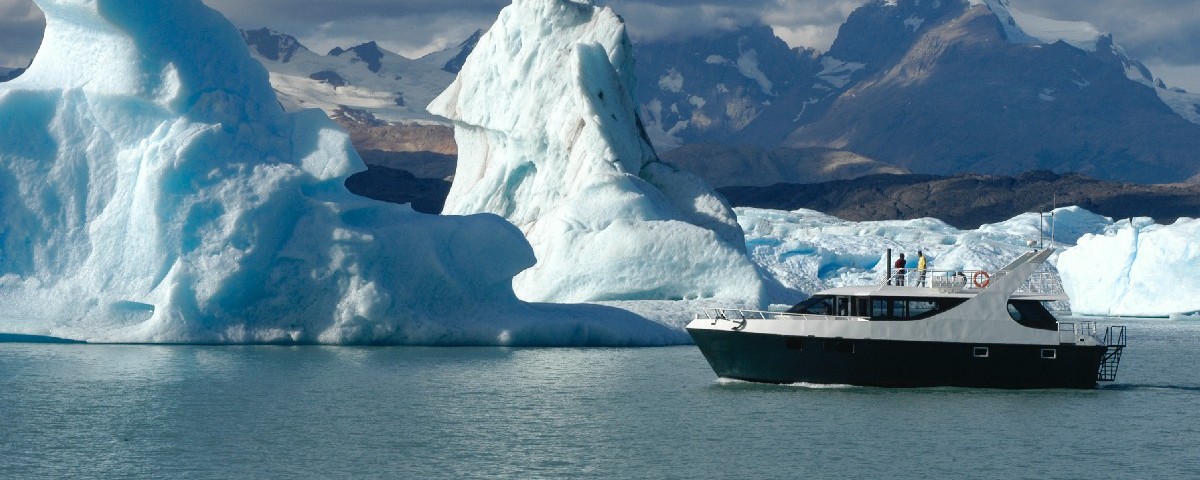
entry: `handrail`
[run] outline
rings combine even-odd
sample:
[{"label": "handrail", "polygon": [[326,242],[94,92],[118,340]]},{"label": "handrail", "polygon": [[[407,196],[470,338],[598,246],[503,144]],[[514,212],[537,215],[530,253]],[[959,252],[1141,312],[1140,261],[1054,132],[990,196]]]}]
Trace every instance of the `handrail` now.
[{"label": "handrail", "polygon": [[[919,270],[909,269],[902,275],[894,271],[891,277],[876,284],[880,286],[901,285],[909,287],[928,288],[946,293],[958,291],[980,291],[1006,275],[1007,271],[971,270],[948,270],[926,269],[923,277]],[[1065,295],[1060,277],[1053,271],[1038,271],[1029,276],[1016,291],[1022,293],[1031,293],[1055,295]]]},{"label": "handrail", "polygon": [[[755,316],[759,319],[767,320],[785,317],[790,319],[813,320],[864,320],[868,317],[841,315],[824,315],[766,311],[734,308],[710,307],[703,307],[702,312],[705,319],[712,320],[715,324],[715,320],[744,321]],[[695,319],[701,319],[701,313],[697,313]]]}]

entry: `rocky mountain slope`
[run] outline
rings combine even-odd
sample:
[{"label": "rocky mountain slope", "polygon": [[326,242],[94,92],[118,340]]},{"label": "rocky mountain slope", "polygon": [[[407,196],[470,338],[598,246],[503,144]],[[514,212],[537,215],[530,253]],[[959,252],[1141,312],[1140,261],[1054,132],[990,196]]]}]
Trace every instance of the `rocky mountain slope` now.
[{"label": "rocky mountain slope", "polygon": [[823,114],[793,131],[783,144],[799,147],[816,146],[845,149],[922,173],[971,172],[1009,174],[1038,169],[1082,173],[1099,178],[1141,182],[1171,182],[1188,180],[1200,173],[1200,127],[1171,108],[1160,96],[1144,67],[1125,56],[1109,36],[1097,34],[1081,24],[1054,25],[1050,36],[1033,28],[1039,26],[1000,0],[978,3],[901,1],[871,3],[852,13],[826,57],[863,65],[858,78],[829,103]]}]

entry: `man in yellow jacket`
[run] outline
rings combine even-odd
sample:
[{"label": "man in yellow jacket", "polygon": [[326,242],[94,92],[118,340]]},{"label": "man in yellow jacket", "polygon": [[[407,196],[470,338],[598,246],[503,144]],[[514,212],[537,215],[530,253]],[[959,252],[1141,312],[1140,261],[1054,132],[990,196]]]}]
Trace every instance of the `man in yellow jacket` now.
[{"label": "man in yellow jacket", "polygon": [[923,254],[922,251],[918,251],[918,257],[917,268],[919,276],[917,282],[917,286],[926,286],[926,258]]}]

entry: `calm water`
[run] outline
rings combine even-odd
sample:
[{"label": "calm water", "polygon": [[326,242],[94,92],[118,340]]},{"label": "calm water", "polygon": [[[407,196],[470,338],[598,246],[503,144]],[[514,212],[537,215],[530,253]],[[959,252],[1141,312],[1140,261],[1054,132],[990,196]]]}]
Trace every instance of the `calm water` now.
[{"label": "calm water", "polygon": [[1095,391],[829,388],[719,382],[695,347],[638,349],[371,348],[50,345],[0,344],[0,478],[128,477],[189,478],[234,477],[549,478],[1198,478],[1200,471],[1200,322],[1130,320],[1130,342],[1116,382]]}]

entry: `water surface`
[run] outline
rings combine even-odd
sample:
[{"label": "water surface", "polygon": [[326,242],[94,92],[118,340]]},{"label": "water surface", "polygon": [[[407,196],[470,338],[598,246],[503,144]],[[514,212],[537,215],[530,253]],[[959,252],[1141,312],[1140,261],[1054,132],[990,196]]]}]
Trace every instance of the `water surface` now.
[{"label": "water surface", "polygon": [[878,388],[762,385],[718,380],[695,347],[631,349],[568,349],[210,346],[135,346],[0,343],[0,478],[124,477],[171,478],[289,477],[478,478],[902,478],[1194,478],[1200,470],[1200,322],[1123,320],[1130,325],[1129,344],[1116,382],[1094,390],[882,389]]}]

